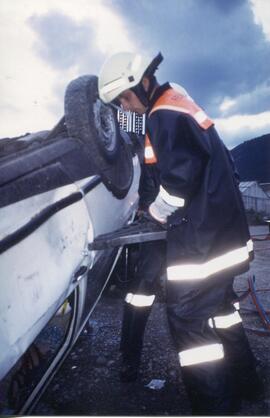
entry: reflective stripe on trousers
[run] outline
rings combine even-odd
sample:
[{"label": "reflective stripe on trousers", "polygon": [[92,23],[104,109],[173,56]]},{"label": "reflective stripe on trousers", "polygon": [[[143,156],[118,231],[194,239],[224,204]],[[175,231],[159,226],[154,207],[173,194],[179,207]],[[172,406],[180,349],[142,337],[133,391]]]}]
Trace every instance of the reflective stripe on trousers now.
[{"label": "reflective stripe on trousers", "polygon": [[218,360],[224,358],[224,350],[222,344],[214,343],[215,344],[210,344],[197,347],[181,351],[179,354],[180,365],[183,367],[213,361]]},{"label": "reflective stripe on trousers", "polygon": [[249,254],[253,249],[253,244],[250,239],[245,246],[228,252],[227,253],[212,259],[204,263],[198,264],[181,264],[167,267],[167,274],[168,280],[173,280],[177,281],[186,280],[197,280],[206,279],[213,274],[220,272],[225,269],[232,267],[240,263],[245,261],[249,259]]},{"label": "reflective stripe on trousers", "polygon": [[218,316],[211,318],[208,321],[208,323],[211,328],[218,328],[225,329],[242,322],[242,319],[238,311],[236,311],[227,315],[219,316]]},{"label": "reflective stripe on trousers", "polygon": [[240,302],[234,302],[233,305],[235,309],[239,311],[240,309]]},{"label": "reflective stripe on trousers", "polygon": [[[179,357],[180,363],[182,367],[201,363],[218,360],[224,357],[224,353],[223,344],[210,344],[197,347],[179,352]],[[232,326],[242,322],[241,316],[238,311],[236,311],[227,315],[213,317],[208,320],[208,323],[211,328],[215,328],[226,329],[232,327]]]},{"label": "reflective stripe on trousers", "polygon": [[137,307],[145,307],[150,306],[153,304],[155,297],[155,295],[145,295],[129,293],[126,296],[125,301],[130,304]]}]

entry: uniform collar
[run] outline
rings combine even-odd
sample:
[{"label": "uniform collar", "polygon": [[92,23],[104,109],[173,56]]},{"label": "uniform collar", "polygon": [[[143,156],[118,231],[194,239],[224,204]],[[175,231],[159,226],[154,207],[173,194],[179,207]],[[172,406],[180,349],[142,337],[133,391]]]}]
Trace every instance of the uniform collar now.
[{"label": "uniform collar", "polygon": [[153,96],[150,101],[149,106],[146,113],[148,115],[151,110],[153,107],[155,103],[162,95],[165,91],[171,88],[171,87],[169,83],[170,82],[166,82],[166,83],[158,87],[155,92]]}]

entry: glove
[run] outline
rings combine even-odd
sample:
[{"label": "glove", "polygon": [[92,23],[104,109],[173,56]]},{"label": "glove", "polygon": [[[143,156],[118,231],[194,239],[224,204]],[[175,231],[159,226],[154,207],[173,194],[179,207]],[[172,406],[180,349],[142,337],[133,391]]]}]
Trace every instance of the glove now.
[{"label": "glove", "polygon": [[160,195],[159,193],[155,200],[149,207],[149,212],[152,217],[157,221],[160,223],[165,224],[167,221],[167,217],[169,216],[178,209],[178,206],[173,206],[165,202]]},{"label": "glove", "polygon": [[149,224],[149,222],[152,223],[160,225],[160,222],[159,222],[150,215],[149,210],[145,211],[141,211],[136,215],[134,223],[145,224]]},{"label": "glove", "polygon": [[148,215],[148,211],[143,209],[138,209],[135,216],[135,220],[141,221],[139,220],[144,218],[147,213]]}]

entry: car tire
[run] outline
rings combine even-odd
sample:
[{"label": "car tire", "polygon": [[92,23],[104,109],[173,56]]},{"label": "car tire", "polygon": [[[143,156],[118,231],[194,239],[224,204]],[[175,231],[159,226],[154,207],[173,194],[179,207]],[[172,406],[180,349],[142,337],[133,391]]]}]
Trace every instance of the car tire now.
[{"label": "car tire", "polygon": [[133,171],[132,156],[130,151],[121,136],[115,110],[110,106],[103,103],[98,97],[97,76],[85,75],[71,81],[67,87],[65,94],[65,119],[68,135],[82,141],[96,171],[101,177],[106,187],[118,198],[124,198],[130,188],[133,178]]}]

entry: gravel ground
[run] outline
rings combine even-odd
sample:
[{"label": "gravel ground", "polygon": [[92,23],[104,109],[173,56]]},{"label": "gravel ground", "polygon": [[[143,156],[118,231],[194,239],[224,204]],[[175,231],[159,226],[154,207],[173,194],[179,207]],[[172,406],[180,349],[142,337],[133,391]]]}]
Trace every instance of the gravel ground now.
[{"label": "gravel ground", "polygon": [[[123,302],[123,297],[120,291],[116,291],[111,289],[104,294],[97,306],[87,326],[79,338],[73,350],[65,361],[41,399],[32,415],[79,415],[102,416],[106,415],[169,416],[191,416],[191,412],[180,374],[177,356],[172,344],[168,331],[164,304],[161,297],[155,304],[148,322],[147,326],[139,379],[135,382],[126,384],[120,382],[118,375],[120,364],[119,347]],[[270,337],[259,336],[252,332],[246,331],[255,355],[259,362],[259,370],[265,386],[265,399],[257,402],[243,402],[238,416],[269,416],[270,408],[270,364],[269,347]],[[270,268],[269,258],[270,248],[270,241],[255,242],[256,258],[249,273],[237,278],[235,282],[235,288],[240,293],[247,288],[247,279],[251,274],[256,274],[256,288],[269,288]],[[262,323],[257,314],[247,312],[244,308],[255,308],[249,296],[241,302],[243,320],[246,327],[256,327],[263,328]],[[262,291],[259,296],[265,308],[270,310],[270,292]],[[152,379],[160,379],[164,385],[161,389],[152,389],[147,386]],[[267,227],[257,227],[251,230],[252,234],[267,233]]]}]

